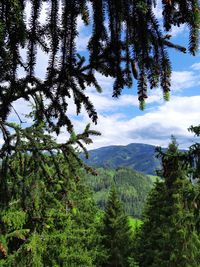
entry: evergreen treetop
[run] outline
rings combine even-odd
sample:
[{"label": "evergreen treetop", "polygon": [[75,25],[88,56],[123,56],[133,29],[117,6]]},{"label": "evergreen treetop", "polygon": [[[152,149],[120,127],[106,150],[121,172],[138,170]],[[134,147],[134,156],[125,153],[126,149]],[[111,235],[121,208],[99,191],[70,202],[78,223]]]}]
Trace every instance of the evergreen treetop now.
[{"label": "evergreen treetop", "polygon": [[128,257],[130,256],[131,246],[131,240],[130,233],[131,235],[130,227],[128,223],[128,218],[124,212],[122,205],[118,197],[116,189],[114,185],[113,185],[110,191],[110,193],[105,210],[105,213],[103,218],[102,233],[102,244],[105,249],[107,257],[103,259],[100,266],[105,267],[124,267],[128,266]]},{"label": "evergreen treetop", "polygon": [[144,216],[144,223],[138,236],[136,255],[140,267],[156,267],[160,266],[167,267],[174,267],[178,266],[183,267],[189,266],[193,267],[200,266],[200,259],[199,255],[200,241],[198,233],[196,228],[196,224],[193,203],[193,198],[195,191],[195,189],[189,179],[188,174],[188,164],[186,164],[182,153],[178,151],[176,142],[173,140],[166,153],[162,152],[163,174],[164,181],[157,183],[149,198]]}]

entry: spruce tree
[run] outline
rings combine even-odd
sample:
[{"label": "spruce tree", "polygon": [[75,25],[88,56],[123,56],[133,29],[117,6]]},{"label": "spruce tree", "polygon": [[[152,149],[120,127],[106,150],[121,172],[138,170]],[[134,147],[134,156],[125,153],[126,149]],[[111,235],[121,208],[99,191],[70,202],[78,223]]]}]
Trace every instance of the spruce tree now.
[{"label": "spruce tree", "polygon": [[[199,5],[198,0],[162,1],[162,14],[164,29],[164,33],[158,20],[155,16],[153,9],[157,4],[157,0],[117,0],[67,0],[63,1],[55,0],[30,0],[5,0],[0,2],[0,112],[1,116],[0,123],[0,129],[6,145],[7,152],[10,153],[14,150],[18,150],[17,144],[12,144],[9,133],[16,130],[8,122],[8,117],[11,111],[15,111],[12,104],[19,99],[33,103],[36,108],[36,116],[38,120],[47,122],[50,130],[58,135],[63,127],[71,134],[74,130],[72,121],[68,113],[69,99],[73,99],[78,115],[81,111],[82,107],[86,109],[89,117],[93,122],[97,124],[97,113],[94,106],[85,92],[88,86],[94,86],[98,91],[102,91],[94,73],[99,72],[105,76],[109,76],[114,79],[113,90],[113,97],[119,97],[124,87],[132,87],[134,80],[137,80],[137,93],[141,108],[143,108],[145,100],[148,96],[148,83],[152,89],[161,86],[165,99],[169,98],[171,70],[171,65],[167,48],[172,48],[186,53],[186,48],[171,42],[170,29],[174,26],[189,25],[189,52],[194,55],[198,50],[199,27]],[[87,48],[88,60],[81,55],[77,54],[77,46],[76,39],[79,34],[77,26],[78,17],[82,19],[85,25],[92,25],[92,32]],[[43,71],[47,73],[43,79],[35,74],[38,60],[38,53],[41,49],[49,60]],[[46,12],[46,19],[44,23],[39,19],[45,3],[49,3]],[[27,22],[26,6],[29,2],[30,6],[30,15]],[[21,54],[22,49],[27,54],[24,59]],[[25,75],[19,73],[19,67]],[[90,17],[89,4],[92,12]]]},{"label": "spruce tree", "polygon": [[116,191],[115,186],[112,186],[110,193],[105,210],[105,213],[103,218],[102,235],[103,238],[102,243],[106,251],[107,256],[100,266],[105,267],[128,267],[128,257],[130,256],[131,246],[130,233],[131,235],[130,228],[128,221],[128,218],[124,212],[122,205],[119,199]]},{"label": "spruce tree", "polygon": [[[52,193],[45,188],[40,188],[40,192],[45,189],[46,193],[41,196],[37,200],[37,210],[33,209],[32,213],[28,212],[20,207],[18,199],[9,203],[9,208],[0,210],[0,239],[1,245],[0,262],[0,266],[11,267],[45,266],[49,267],[53,266],[90,267],[95,267],[100,254],[104,253],[100,245],[100,237],[97,230],[96,216],[98,211],[96,208],[91,195],[83,186],[76,186],[80,188],[70,188],[74,191],[70,198],[70,202],[59,200],[56,194],[56,187]],[[32,196],[27,197],[27,201],[29,198],[29,203],[33,202],[35,205],[36,201]],[[77,199],[79,196],[81,203]]]},{"label": "spruce tree", "polygon": [[[80,166],[73,154],[68,154],[67,158],[61,153],[47,154],[22,153],[18,153],[7,159],[9,167],[6,173],[3,172],[4,162],[2,164],[1,181],[5,187],[1,188],[0,217],[0,266],[13,267],[17,266],[21,267],[32,266],[50,266],[94,267],[101,249],[99,244],[100,238],[97,231],[96,222],[96,218],[98,211],[95,205],[91,194],[88,189],[84,186],[80,180],[82,173]],[[38,159],[41,159],[41,164],[37,163]],[[27,139],[24,144],[29,145]],[[53,144],[53,141],[49,140],[49,144]],[[59,169],[55,166],[59,165]],[[42,145],[41,142],[37,145]]]},{"label": "spruce tree", "polygon": [[200,205],[200,144],[199,140],[200,134],[200,125],[196,125],[198,126],[192,126],[188,129],[198,138],[197,140],[194,144],[190,146],[188,154],[188,160],[190,164],[191,169],[190,173],[192,180],[195,185],[195,191],[193,197],[193,205],[195,217],[196,227],[199,236],[200,238],[200,213],[199,209]]},{"label": "spruce tree", "polygon": [[139,266],[144,267],[156,267],[160,266],[167,267],[174,267],[178,266],[183,267],[189,266],[194,267],[200,266],[200,258],[199,253],[200,245],[200,241],[196,230],[194,213],[191,199],[194,189],[187,176],[188,166],[185,162],[184,155],[179,152],[175,140],[170,144],[166,153],[162,153],[162,162],[163,166],[162,173],[163,181],[157,183],[149,198],[144,216],[144,222],[138,235],[137,242],[136,258],[139,262]]}]

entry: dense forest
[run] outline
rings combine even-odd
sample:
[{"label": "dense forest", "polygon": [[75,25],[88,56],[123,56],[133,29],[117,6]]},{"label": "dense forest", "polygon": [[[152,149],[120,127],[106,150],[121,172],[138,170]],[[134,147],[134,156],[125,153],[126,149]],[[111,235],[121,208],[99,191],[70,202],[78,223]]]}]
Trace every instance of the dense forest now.
[{"label": "dense forest", "polygon": [[115,170],[113,169],[106,169],[100,168],[96,169],[97,174],[96,176],[87,174],[84,180],[87,185],[92,189],[94,193],[93,195],[95,201],[100,208],[105,208],[110,189],[114,183],[118,191],[119,197],[123,204],[126,213],[135,217],[136,218],[141,218],[143,208],[149,193],[153,187],[155,182],[157,178],[156,176],[147,176],[141,173],[136,172],[132,169],[123,167]]},{"label": "dense forest", "polygon": [[[170,99],[172,68],[169,50],[196,55],[199,45],[200,9],[198,0],[161,0],[161,24],[153,11],[159,2],[155,0],[14,0],[2,0],[0,4],[0,170],[0,266],[5,267],[158,267],[200,267],[200,189],[199,185],[200,171],[200,143],[195,143],[185,152],[179,150],[174,137],[166,150],[157,148],[157,154],[161,163],[160,177],[154,184],[151,178],[124,167],[112,170],[93,169],[80,158],[80,150],[88,157],[87,145],[93,142],[92,137],[102,135],[87,124],[80,134],[76,132],[70,109],[74,105],[76,115],[84,114],[92,123],[97,124],[98,115],[94,105],[87,93],[89,86],[100,92],[107,89],[100,86],[97,73],[113,79],[112,97],[119,98],[125,89],[136,87],[139,109],[144,110],[150,89],[160,87],[165,101]],[[79,34],[78,19],[91,29],[90,37],[87,41],[87,52],[78,54],[77,39]],[[173,27],[178,27],[187,25],[189,36],[188,48],[173,42],[170,33]],[[27,108],[23,119],[15,108],[15,103],[21,102]],[[189,130],[200,137],[200,126],[192,126]],[[46,56],[46,63],[41,60],[39,50]],[[13,112],[18,120],[11,120]],[[59,141],[59,136],[64,133],[65,137]],[[47,10],[43,8],[44,4],[48,5]],[[40,19],[45,13],[45,20]],[[42,78],[41,69],[45,73]]]},{"label": "dense forest", "polygon": [[[199,185],[198,181],[199,169],[199,143],[194,144],[188,152],[180,152],[174,138],[166,151],[158,150],[157,152],[162,161],[162,170],[160,170],[160,178],[153,181],[150,177],[137,173],[131,169],[121,168],[114,170],[96,169],[96,176],[86,174],[84,169],[79,167],[75,159],[71,159],[68,166],[62,154],[54,155],[54,160],[59,164],[62,174],[58,175],[51,158],[48,154],[44,155],[45,161],[43,168],[48,169],[48,176],[39,165],[35,166],[34,161],[30,154],[20,154],[9,159],[10,170],[7,174],[6,183],[1,185],[0,228],[0,266],[78,266],[82,267],[99,266],[125,266],[129,267],[138,266],[146,267],[151,266],[199,266],[200,260],[200,242]],[[103,209],[96,205],[95,200],[98,190],[108,190],[99,204],[103,206]],[[131,209],[133,217],[127,216]],[[28,175],[28,179],[24,179],[24,173]],[[14,168],[16,172],[13,177],[12,173]],[[38,167],[37,173],[33,170]],[[95,194],[92,188],[97,190]],[[140,216],[140,220],[135,219]]]}]

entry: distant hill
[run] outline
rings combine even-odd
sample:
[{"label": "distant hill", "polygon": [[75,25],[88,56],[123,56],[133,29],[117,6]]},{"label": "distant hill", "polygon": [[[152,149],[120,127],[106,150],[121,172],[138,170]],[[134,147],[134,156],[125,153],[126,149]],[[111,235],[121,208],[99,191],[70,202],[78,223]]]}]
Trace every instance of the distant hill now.
[{"label": "distant hill", "polygon": [[160,164],[159,160],[155,156],[155,146],[151,145],[134,143],[126,146],[112,146],[104,147],[89,151],[90,157],[88,160],[84,159],[87,164],[95,167],[99,167],[115,169],[119,167],[129,167],[143,173],[155,175],[155,170],[159,168]]},{"label": "distant hill", "polygon": [[141,218],[143,208],[145,204],[148,195],[153,186],[155,181],[155,177],[145,175],[134,170],[130,168],[119,168],[115,170],[111,169],[107,169],[99,168],[97,170],[98,175],[94,176],[86,174],[84,179],[86,183],[94,192],[94,198],[97,203],[99,207],[104,208],[108,197],[110,188],[113,183],[115,183],[118,192],[122,202],[123,202],[126,213],[135,217],[136,218]]}]

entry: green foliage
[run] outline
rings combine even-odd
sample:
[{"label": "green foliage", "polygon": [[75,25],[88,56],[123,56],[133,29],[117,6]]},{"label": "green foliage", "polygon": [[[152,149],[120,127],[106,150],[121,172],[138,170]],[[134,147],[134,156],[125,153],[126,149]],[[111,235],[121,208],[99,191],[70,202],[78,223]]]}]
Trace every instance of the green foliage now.
[{"label": "green foliage", "polygon": [[6,225],[8,231],[12,231],[12,230],[17,228],[21,229],[25,223],[26,219],[26,213],[23,211],[17,210],[11,207],[10,209],[6,210],[6,212],[2,212],[1,215],[1,217],[2,223]]},{"label": "green foliage", "polygon": [[128,218],[129,224],[133,233],[137,232],[140,227],[142,224],[143,223],[142,220],[133,218],[134,217],[130,217]]},{"label": "green foliage", "polygon": [[[174,26],[186,24],[190,27],[189,50],[193,55],[197,51],[199,32],[199,4],[197,0],[163,1],[162,9],[164,30],[164,34],[153,12],[154,1],[111,0],[107,1],[71,0],[63,1],[53,0],[48,2],[47,16],[43,25],[40,20],[42,5],[48,1],[8,0],[0,2],[0,129],[5,143],[0,150],[1,165],[0,174],[0,267],[51,266],[93,267],[107,258],[110,265],[121,266],[136,265],[132,260],[130,264],[129,245],[129,235],[130,227],[113,190],[107,205],[103,230],[103,242],[106,252],[101,247],[101,238],[97,231],[97,210],[90,194],[85,187],[78,181],[80,176],[80,166],[88,169],[78,157],[73,145],[79,146],[88,155],[84,144],[91,143],[90,135],[98,135],[100,133],[90,130],[89,124],[81,134],[75,134],[73,124],[68,114],[69,99],[72,98],[79,115],[83,106],[92,122],[97,123],[97,113],[85,91],[87,86],[94,86],[100,93],[101,89],[95,76],[96,72],[114,78],[113,91],[114,98],[120,96],[123,88],[132,86],[134,79],[137,80],[138,101],[143,110],[148,93],[148,84],[152,88],[160,86],[167,101],[170,89],[171,65],[167,48],[174,48],[182,52],[186,52],[185,48],[170,42],[170,36],[165,34]],[[192,227],[192,236],[188,237],[188,227],[172,232],[175,236],[175,254],[171,254],[171,259],[175,266],[183,261],[188,263],[188,251],[182,246],[179,254],[178,249],[185,242],[185,235],[189,238],[188,247],[192,250],[191,263],[195,267],[196,251],[192,245],[197,243]],[[13,103],[20,99],[33,104],[32,117],[32,125],[26,128],[7,121],[10,113],[14,110]],[[92,23],[92,34],[87,46],[89,55],[88,62],[83,56],[77,54],[76,39],[78,35],[77,22],[80,15],[86,25]],[[189,218],[181,209],[183,205],[183,198],[179,191],[170,194],[175,213],[188,222]],[[43,80],[35,74],[39,47],[48,58]],[[144,200],[141,184],[135,179],[132,190],[127,190],[127,197]],[[59,135],[63,128],[71,135],[62,145],[51,138],[52,133]],[[181,182],[175,183],[166,173],[172,171],[164,166],[163,176],[169,178],[165,184],[170,189],[181,186]],[[122,182],[125,172],[120,169],[114,179],[125,189]],[[26,23],[26,6],[30,3],[30,17]],[[89,19],[89,3],[91,4],[93,18]],[[20,55],[23,48],[26,53],[25,61]],[[173,229],[176,216],[169,220]],[[175,176],[178,172],[179,168],[174,161]],[[19,76],[19,67],[25,75]],[[109,245],[111,240],[115,248]]]},{"label": "green foliage", "polygon": [[188,152],[187,159],[190,165],[190,175],[192,178],[192,179],[196,186],[195,189],[196,189],[195,192],[194,196],[193,203],[195,218],[196,227],[199,237],[200,235],[200,214],[199,210],[200,204],[200,145],[199,141],[200,131],[200,125],[196,125],[198,126],[192,126],[189,128],[189,132],[190,131],[195,134],[195,135],[198,139],[197,140],[190,148]]},{"label": "green foliage", "polygon": [[[0,150],[0,158],[3,158],[1,172],[3,177],[6,176],[7,171],[11,175],[15,176],[15,172],[22,176],[27,172],[28,175],[31,171],[31,167],[37,173],[38,168],[39,170],[40,168],[45,176],[49,176],[48,167],[46,163],[46,159],[45,155],[48,154],[54,168],[58,176],[62,176],[62,170],[59,169],[59,158],[55,159],[55,154],[62,155],[65,159],[67,163],[69,163],[69,157],[70,157],[81,167],[85,167],[88,171],[89,167],[80,160],[76,151],[73,146],[74,144],[78,148],[82,149],[87,158],[88,154],[85,145],[92,143],[91,135],[100,135],[100,133],[96,131],[90,129],[90,124],[87,125],[82,133],[76,135],[73,131],[69,139],[66,143],[57,143],[55,139],[51,135],[52,133],[48,127],[47,121],[41,121],[37,120],[35,113],[37,113],[35,109],[29,116],[35,121],[30,127],[24,128],[22,126],[15,123],[5,123],[2,127],[4,134],[4,138],[5,142]],[[20,166],[17,166],[17,173],[11,159],[17,157],[20,163]],[[69,168],[73,169],[73,164],[68,164],[68,167]],[[8,130],[11,129],[13,133],[11,135]],[[25,154],[25,157],[22,156]]]},{"label": "green foliage", "polygon": [[183,155],[178,150],[175,141],[170,144],[167,153],[161,153],[163,165],[163,182],[157,182],[156,186],[153,190],[149,198],[144,216],[144,222],[141,227],[141,231],[138,235],[137,240],[136,258],[139,262],[139,266],[144,267],[156,266],[171,267],[179,266],[182,267],[189,266],[194,267],[199,266],[200,262],[199,252],[200,246],[200,241],[196,229],[194,211],[192,204],[194,195],[194,188],[187,177],[188,165],[185,163]]},{"label": "green foliage", "polygon": [[[44,173],[39,164],[36,170],[35,162],[32,158],[31,154],[18,154],[9,159],[9,164],[13,166],[7,170],[15,170],[15,177],[8,172],[4,180],[6,191],[1,191],[6,201],[1,202],[0,209],[0,266],[10,267],[41,266],[50,266],[94,267],[99,255],[103,253],[100,244],[100,237],[97,230],[98,222],[96,218],[98,212],[90,192],[82,183],[77,181],[77,177],[81,175],[82,171],[74,158],[69,158],[71,166],[75,168],[71,168],[63,155],[54,155],[54,160],[59,163],[60,173],[58,174],[54,164],[52,164],[52,157],[48,155],[43,155],[46,164],[43,167],[47,169]],[[74,174],[71,169],[76,171]]]},{"label": "green foliage", "polygon": [[130,236],[131,232],[129,223],[128,218],[125,214],[123,210],[122,204],[118,198],[116,190],[114,186],[112,186],[106,206],[105,213],[103,218],[102,233],[103,238],[102,243],[106,251],[107,256],[105,260],[103,260],[100,266],[105,267],[123,267],[128,266],[128,257],[130,256],[131,246],[131,241]]},{"label": "green foliage", "polygon": [[[189,25],[189,52],[194,55],[198,49],[199,26],[200,21],[198,0],[163,1],[162,7],[163,29],[156,17],[153,8],[158,2],[154,0],[147,1],[143,0],[134,1],[130,0],[104,0],[94,1],[88,0],[62,1],[56,0],[48,1],[48,5],[45,22],[41,22],[40,18],[43,4],[47,1],[8,0],[0,2],[0,58],[1,62],[0,71],[0,112],[1,116],[0,127],[4,140],[8,144],[4,147],[9,154],[11,148],[17,150],[10,143],[8,147],[9,136],[12,131],[8,126],[8,117],[13,107],[13,103],[20,99],[33,103],[35,107],[35,117],[37,121],[46,121],[49,131],[59,134],[64,127],[70,134],[74,132],[73,124],[68,114],[69,99],[73,98],[77,113],[80,114],[83,106],[87,112],[89,117],[93,122],[97,124],[97,113],[94,106],[85,92],[87,86],[94,86],[99,93],[101,89],[95,76],[96,72],[114,78],[113,91],[113,97],[119,97],[124,87],[132,87],[134,80],[137,80],[137,90],[140,106],[143,110],[148,93],[148,85],[152,88],[161,87],[166,101],[169,94],[171,82],[171,65],[167,48],[172,48],[185,53],[187,49],[171,42],[171,37],[168,33],[173,26]],[[76,22],[80,16],[85,25],[91,24],[92,30],[91,37],[87,45],[89,61],[81,55],[77,55],[77,48],[76,39],[79,33]],[[41,78],[36,75],[37,62],[39,49],[48,58],[47,63],[44,67],[45,77]],[[26,22],[26,4],[30,5],[30,16]],[[25,75],[19,77],[19,67]],[[25,58],[21,56],[22,48],[26,54]],[[91,17],[88,4],[91,4]],[[19,141],[24,139],[20,136]]]},{"label": "green foliage", "polygon": [[[48,250],[45,251],[44,258],[44,262],[45,266],[81,266],[79,267],[86,266],[90,267],[94,266],[101,251],[99,244],[100,240],[97,230],[96,216],[97,210],[92,199],[91,194],[88,194],[88,191],[81,185],[79,188],[80,191],[76,191],[72,200],[75,207],[72,209],[76,209],[75,214],[73,211],[69,213],[67,220],[65,219],[65,223],[60,221],[60,225],[55,229],[55,220],[46,230],[46,233],[48,238],[47,242]],[[51,227],[53,227],[54,231],[51,236]],[[62,221],[65,218],[61,217]]]},{"label": "green foliage", "polygon": [[106,203],[109,195],[109,191],[114,181],[117,187],[120,199],[124,206],[126,213],[135,217],[141,217],[142,211],[147,197],[155,182],[150,178],[129,168],[120,168],[116,170],[106,169],[100,168],[96,170],[98,175],[95,176],[87,174],[85,176],[85,180],[87,184],[91,187],[94,192],[94,198],[100,208],[105,208]]}]

